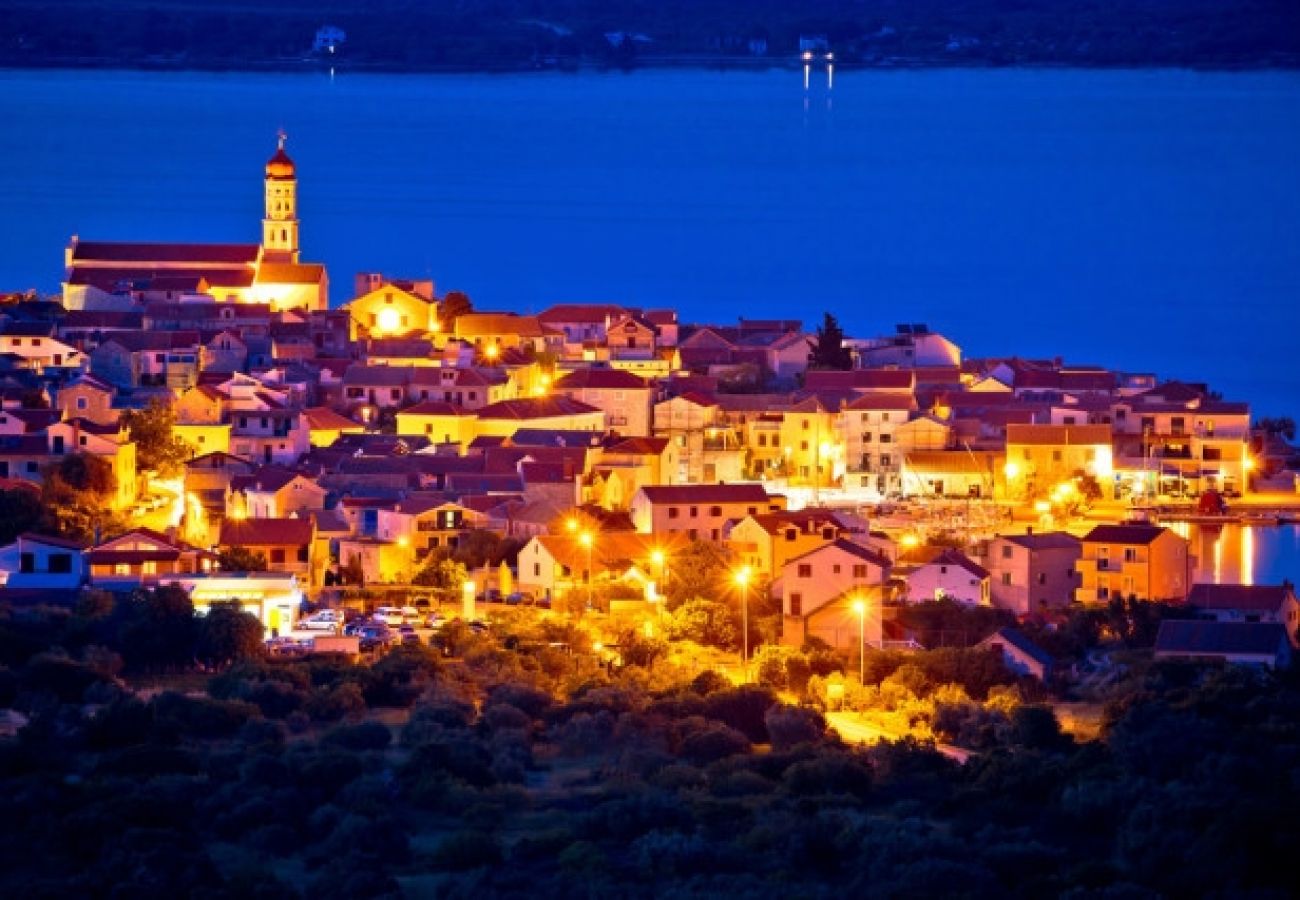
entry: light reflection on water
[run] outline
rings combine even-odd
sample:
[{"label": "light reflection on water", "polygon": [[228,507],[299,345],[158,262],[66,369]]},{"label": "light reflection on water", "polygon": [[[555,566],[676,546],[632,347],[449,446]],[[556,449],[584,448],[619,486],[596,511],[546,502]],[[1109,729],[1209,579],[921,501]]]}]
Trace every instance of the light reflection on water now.
[{"label": "light reflection on water", "polygon": [[1194,558],[1194,581],[1210,583],[1277,584],[1285,579],[1295,582],[1300,574],[1300,525],[1248,526],[1233,524],[1209,526],[1192,523],[1175,523],[1171,529],[1190,540],[1190,551]]}]

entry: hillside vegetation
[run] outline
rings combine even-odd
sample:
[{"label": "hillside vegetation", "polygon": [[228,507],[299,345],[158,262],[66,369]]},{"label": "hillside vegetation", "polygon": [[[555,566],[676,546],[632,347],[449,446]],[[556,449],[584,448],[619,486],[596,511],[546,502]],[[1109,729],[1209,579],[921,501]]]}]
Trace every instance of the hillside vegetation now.
[{"label": "hillside vegetation", "polygon": [[795,58],[800,36],[825,36],[840,63],[867,65],[1030,65],[1255,67],[1295,65],[1300,58],[1300,6],[1288,0],[1094,0],[811,0],[797,4],[775,0],[462,0],[458,2],[269,0],[260,4],[239,0],[5,0],[0,3],[0,66],[82,65],[229,68],[294,67],[324,62],[311,48],[317,29],[326,24],[343,28],[348,38],[327,61],[335,66],[397,70],[472,70],[611,65],[718,63],[786,64]]}]

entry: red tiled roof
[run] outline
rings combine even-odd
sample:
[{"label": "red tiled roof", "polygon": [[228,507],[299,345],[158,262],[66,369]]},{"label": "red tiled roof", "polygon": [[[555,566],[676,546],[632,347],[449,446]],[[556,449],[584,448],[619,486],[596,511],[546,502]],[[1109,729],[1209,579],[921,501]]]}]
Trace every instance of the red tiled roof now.
[{"label": "red tiled roof", "polygon": [[672,503],[766,503],[773,497],[761,485],[747,484],[700,484],[668,486],[661,485],[643,486],[640,490],[650,502],[655,504]]},{"label": "red tiled roof", "polygon": [[478,412],[479,419],[513,419],[520,420],[577,415],[601,412],[596,407],[565,397],[540,397],[500,401],[481,408]]},{"label": "red tiled roof", "polygon": [[1112,430],[1110,425],[1057,425],[1035,424],[1007,424],[1007,444],[1012,445],[1059,446],[1072,445],[1110,445],[1112,440]]},{"label": "red tiled roof", "polygon": [[614,318],[628,313],[625,308],[611,304],[558,304],[546,310],[537,316],[539,322],[560,324],[575,323],[604,323],[607,318]]},{"label": "red tiled roof", "polygon": [[1127,525],[1100,525],[1093,528],[1088,534],[1083,537],[1083,542],[1094,543],[1123,544],[1150,544],[1168,530],[1159,526],[1140,524],[1129,524]]},{"label": "red tiled roof", "polygon": [[554,386],[556,390],[599,389],[610,389],[629,390],[648,389],[649,385],[645,380],[629,372],[616,369],[585,368],[571,371],[555,382]]},{"label": "red tiled roof", "polygon": [[252,265],[258,259],[261,249],[259,244],[216,244],[77,241],[72,256],[73,263],[91,262],[145,263],[149,262],[243,265]]},{"label": "red tiled roof", "polygon": [[253,546],[287,545],[300,546],[310,543],[313,536],[313,521],[308,518],[259,518],[261,519],[226,520],[222,523],[219,544],[223,546]]},{"label": "red tiled roof", "polygon": [[1205,610],[1236,610],[1278,613],[1291,590],[1285,585],[1202,584],[1193,585],[1187,601],[1189,606]]}]

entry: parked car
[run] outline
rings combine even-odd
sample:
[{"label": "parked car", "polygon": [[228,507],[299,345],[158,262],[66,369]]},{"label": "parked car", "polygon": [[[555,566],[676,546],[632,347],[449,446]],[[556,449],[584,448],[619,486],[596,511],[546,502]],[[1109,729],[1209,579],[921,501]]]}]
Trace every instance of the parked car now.
[{"label": "parked car", "polygon": [[414,626],[410,625],[401,625],[398,630],[398,636],[401,644],[406,645],[419,645],[420,639]]},{"label": "parked car", "polygon": [[445,616],[437,611],[429,615],[426,620],[426,626],[434,630],[439,629],[445,625],[447,620]]},{"label": "parked car", "polygon": [[487,588],[480,598],[480,601],[488,603],[497,603],[502,602],[503,597],[499,589],[493,588]]},{"label": "parked car", "polygon": [[535,602],[535,598],[531,593],[523,592],[513,592],[505,598],[506,605],[525,605],[532,606]]},{"label": "parked car", "polygon": [[405,617],[401,608],[389,606],[382,606],[377,608],[372,616],[372,620],[390,626],[399,626],[405,622]]},{"label": "parked car", "polygon": [[404,606],[399,608],[405,623],[418,623],[422,616],[420,610],[413,606]]},{"label": "parked car", "polygon": [[302,630],[321,631],[336,631],[344,624],[344,618],[341,611],[332,609],[325,609],[316,611],[298,622],[297,628]]}]

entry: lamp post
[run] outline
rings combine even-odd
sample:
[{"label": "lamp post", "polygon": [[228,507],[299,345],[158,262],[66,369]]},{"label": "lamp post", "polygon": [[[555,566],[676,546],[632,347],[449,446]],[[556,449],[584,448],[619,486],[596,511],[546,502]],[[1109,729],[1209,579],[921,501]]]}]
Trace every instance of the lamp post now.
[{"label": "lamp post", "polygon": [[475,619],[475,612],[476,586],[474,580],[465,580],[462,585],[462,617],[467,623]]},{"label": "lamp post", "polygon": [[588,531],[584,531],[579,536],[579,542],[586,550],[586,568],[585,572],[587,585],[587,601],[586,606],[589,611],[593,608],[593,594],[592,551],[594,540],[592,533]]},{"label": "lamp post", "polygon": [[659,596],[659,613],[662,618],[664,604],[666,600],[667,574],[666,563],[667,559],[665,552],[660,548],[656,548],[651,551],[650,557],[657,570],[658,585],[657,592]]},{"label": "lamp post", "polygon": [[748,585],[750,577],[750,570],[748,566],[744,566],[735,572],[733,578],[741,592],[742,608],[742,667],[744,682],[749,683],[748,658]]},{"label": "lamp post", "polygon": [[853,602],[852,607],[859,619],[859,674],[860,686],[864,686],[865,682],[865,628],[866,602],[860,598]]}]

